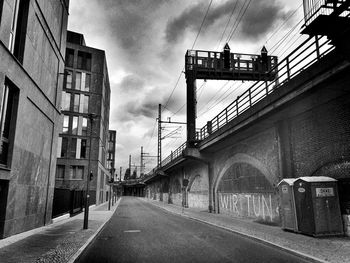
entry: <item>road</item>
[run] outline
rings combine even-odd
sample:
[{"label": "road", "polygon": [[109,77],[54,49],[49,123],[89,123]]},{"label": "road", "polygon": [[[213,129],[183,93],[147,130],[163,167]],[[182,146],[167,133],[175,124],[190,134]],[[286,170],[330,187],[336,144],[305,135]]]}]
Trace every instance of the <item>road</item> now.
[{"label": "road", "polygon": [[309,262],[294,255],[276,248],[219,228],[169,213],[155,206],[137,198],[129,197],[123,197],[119,206],[111,219],[93,242],[82,254],[77,262],[114,262],[119,263],[130,262],[134,263],[139,262],[165,263],[170,262],[198,262],[202,263],[207,262],[216,263],[233,262],[237,263],[244,262],[250,263],[257,262],[279,263],[284,262]]}]

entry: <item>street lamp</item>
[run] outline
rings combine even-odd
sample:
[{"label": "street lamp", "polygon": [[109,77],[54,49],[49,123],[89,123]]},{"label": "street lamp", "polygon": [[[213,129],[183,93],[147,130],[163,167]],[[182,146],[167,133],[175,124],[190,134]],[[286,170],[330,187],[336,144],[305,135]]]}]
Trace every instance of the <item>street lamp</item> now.
[{"label": "street lamp", "polygon": [[84,220],[83,225],[83,229],[88,229],[88,225],[89,207],[89,197],[90,197],[89,193],[90,181],[92,180],[93,174],[91,170],[91,160],[92,140],[92,131],[93,119],[97,117],[97,115],[92,113],[89,113],[88,116],[90,121],[90,125],[89,144],[89,149],[88,168],[88,173],[86,177],[86,184],[85,201]]},{"label": "street lamp", "polygon": [[111,177],[109,181],[110,190],[109,191],[109,199],[108,210],[110,210],[111,202],[112,191],[111,188],[112,190],[112,185],[114,182],[114,170],[115,170],[113,167],[110,169]]}]

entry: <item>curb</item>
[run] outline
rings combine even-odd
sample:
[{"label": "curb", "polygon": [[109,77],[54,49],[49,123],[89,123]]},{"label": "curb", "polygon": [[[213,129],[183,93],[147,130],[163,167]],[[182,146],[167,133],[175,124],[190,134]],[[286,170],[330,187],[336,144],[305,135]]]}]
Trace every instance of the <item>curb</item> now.
[{"label": "curb", "polygon": [[219,228],[238,234],[242,236],[259,242],[265,244],[272,246],[285,251],[303,258],[307,260],[312,260],[309,262],[320,263],[329,263],[329,261],[326,261],[315,257],[293,249],[282,246],[252,235],[236,230],[210,222],[185,214],[170,210],[165,207],[160,206],[154,203],[147,200],[143,200],[153,205],[170,213],[178,215],[186,218]]},{"label": "curb", "polygon": [[122,198],[121,198],[115,203],[115,207],[114,210],[110,216],[97,230],[86,242],[81,248],[79,248],[77,252],[69,259],[67,263],[73,263],[80,257],[82,253],[92,242],[96,237],[102,230],[106,224],[111,218],[115,212],[118,207],[120,202]]},{"label": "curb", "polygon": [[68,213],[65,214],[60,216],[52,219],[52,224],[58,223],[59,222],[63,220],[69,219],[70,218],[70,214]]}]

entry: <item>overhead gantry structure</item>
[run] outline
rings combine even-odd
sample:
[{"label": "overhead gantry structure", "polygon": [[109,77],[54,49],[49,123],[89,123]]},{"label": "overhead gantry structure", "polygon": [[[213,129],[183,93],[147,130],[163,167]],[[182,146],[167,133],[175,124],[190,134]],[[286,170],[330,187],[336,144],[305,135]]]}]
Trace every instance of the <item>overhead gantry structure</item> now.
[{"label": "overhead gantry structure", "polygon": [[222,52],[195,50],[187,50],[185,57],[185,72],[187,88],[187,142],[190,147],[196,143],[196,107],[197,103],[196,96],[196,79],[215,80],[234,80],[257,81],[271,81],[275,79],[277,72],[276,66],[278,61],[276,56],[269,56],[265,47],[263,47],[260,55],[232,53],[228,44],[226,43]]}]

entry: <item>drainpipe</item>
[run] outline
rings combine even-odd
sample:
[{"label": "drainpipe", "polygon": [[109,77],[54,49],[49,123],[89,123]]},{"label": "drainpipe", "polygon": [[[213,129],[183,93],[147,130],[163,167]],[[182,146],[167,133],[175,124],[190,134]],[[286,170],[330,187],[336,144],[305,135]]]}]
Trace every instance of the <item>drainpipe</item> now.
[{"label": "drainpipe", "polygon": [[208,207],[209,213],[215,213],[216,209],[215,208],[215,190],[213,186],[213,166],[210,162],[204,162],[207,164],[208,168],[208,172],[209,190],[209,205]]}]

